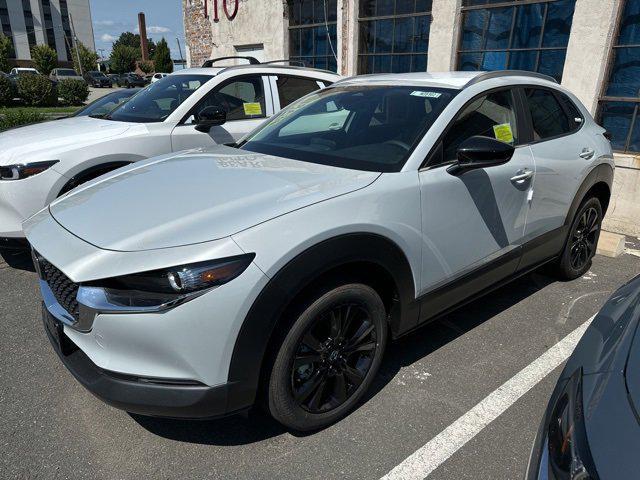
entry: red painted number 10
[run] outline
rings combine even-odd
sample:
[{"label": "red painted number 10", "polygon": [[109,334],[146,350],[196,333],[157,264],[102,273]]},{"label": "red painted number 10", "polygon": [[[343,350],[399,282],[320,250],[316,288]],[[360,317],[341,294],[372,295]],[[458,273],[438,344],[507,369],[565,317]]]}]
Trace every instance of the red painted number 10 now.
[{"label": "red painted number 10", "polygon": [[[239,4],[239,0],[220,0],[225,14],[229,20],[233,20],[236,16],[238,11]],[[219,21],[218,10],[218,4],[219,0],[213,0],[213,18],[215,22]],[[204,14],[205,18],[209,18],[208,8],[209,0],[204,0]],[[228,3],[233,3],[233,9],[232,12],[229,8]]]}]

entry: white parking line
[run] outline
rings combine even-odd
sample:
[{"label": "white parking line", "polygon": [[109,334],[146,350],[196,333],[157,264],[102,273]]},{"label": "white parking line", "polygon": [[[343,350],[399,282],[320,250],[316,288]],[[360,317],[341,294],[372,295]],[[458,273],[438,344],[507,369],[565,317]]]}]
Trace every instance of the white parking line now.
[{"label": "white parking line", "polygon": [[384,476],[382,480],[403,480],[424,479],[518,400],[568,358],[594,317],[592,317],[581,325],[527,366],[487,396],[475,406]]}]

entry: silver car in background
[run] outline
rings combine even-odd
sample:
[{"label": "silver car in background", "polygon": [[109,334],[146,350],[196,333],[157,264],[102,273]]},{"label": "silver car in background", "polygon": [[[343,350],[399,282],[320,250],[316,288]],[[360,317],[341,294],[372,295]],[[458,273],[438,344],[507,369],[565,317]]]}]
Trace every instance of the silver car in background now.
[{"label": "silver car in background", "polygon": [[614,166],[609,140],[576,97],[546,76],[514,72],[374,75],[347,79],[296,101],[232,148],[224,146],[173,153],[139,162],[77,188],[27,221],[23,228],[32,247],[44,300],[43,317],[48,336],[64,364],[85,387],[113,406],[146,415],[199,418],[227,415],[262,403],[279,422],[294,430],[315,430],[343,418],[362,398],[378,371],[387,342],[543,264],[552,263],[561,279],[577,278],[589,269],[609,200]]}]

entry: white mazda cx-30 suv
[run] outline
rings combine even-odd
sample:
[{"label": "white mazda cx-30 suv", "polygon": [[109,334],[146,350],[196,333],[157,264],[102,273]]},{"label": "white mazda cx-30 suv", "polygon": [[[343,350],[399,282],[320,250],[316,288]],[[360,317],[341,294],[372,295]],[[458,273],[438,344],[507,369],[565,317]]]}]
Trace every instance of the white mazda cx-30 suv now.
[{"label": "white mazda cx-30 suv", "polygon": [[244,65],[225,68],[197,68],[178,71],[154,83],[108,114],[88,117],[74,117],[22,127],[0,133],[0,247],[22,246],[25,241],[21,226],[23,221],[58,197],[85,182],[130,163],[159,155],[191,148],[233,143],[291,102],[341,78],[330,72],[271,63]]},{"label": "white mazda cx-30 suv", "polygon": [[82,186],[25,222],[25,231],[33,250],[44,300],[43,317],[49,337],[64,364],[85,387],[110,404],[136,413],[177,417],[213,417],[248,409],[261,397],[273,416],[288,427],[307,431],[340,419],[361,400],[379,368],[387,342],[452,309],[550,261],[563,278],[577,278],[589,268],[610,196],[614,163],[606,133],[573,95],[544,75],[513,72],[375,75],[344,80],[295,102],[232,148],[223,146],[167,155],[137,163]]}]

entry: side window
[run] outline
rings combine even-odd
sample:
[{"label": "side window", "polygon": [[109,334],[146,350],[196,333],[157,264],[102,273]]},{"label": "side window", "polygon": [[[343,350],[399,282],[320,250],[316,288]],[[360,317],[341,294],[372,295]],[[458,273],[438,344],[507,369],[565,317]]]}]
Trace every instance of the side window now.
[{"label": "side window", "polygon": [[265,98],[262,77],[260,76],[253,76],[249,77],[244,77],[230,81],[220,86],[205,96],[205,98],[197,105],[187,123],[192,123],[197,121],[199,112],[206,107],[213,105],[220,105],[224,107],[227,113],[227,121],[255,119],[256,118],[264,118],[266,114]]},{"label": "side window", "polygon": [[284,108],[298,99],[310,93],[319,89],[317,81],[313,79],[307,79],[285,76],[278,76],[276,83],[279,95],[281,108]]},{"label": "side window", "polygon": [[564,110],[552,92],[548,90],[538,89],[526,89],[526,96],[533,123],[533,132],[535,141],[547,139],[568,133],[571,131],[569,120]]},{"label": "side window", "polygon": [[500,90],[477,98],[460,112],[443,139],[443,163],[457,160],[457,149],[464,140],[476,135],[489,136],[516,146],[518,142],[518,127],[516,119],[516,110],[513,95],[510,90]]},{"label": "side window", "polygon": [[557,92],[563,105],[569,116],[569,123],[571,131],[578,130],[584,121],[583,115],[575,104],[565,93]]}]

